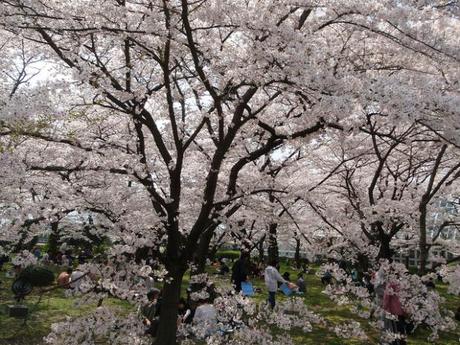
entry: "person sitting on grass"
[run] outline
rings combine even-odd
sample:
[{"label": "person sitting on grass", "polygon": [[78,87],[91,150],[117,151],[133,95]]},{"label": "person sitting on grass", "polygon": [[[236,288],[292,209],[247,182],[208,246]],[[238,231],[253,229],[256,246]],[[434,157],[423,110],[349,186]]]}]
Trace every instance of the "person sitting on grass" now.
[{"label": "person sitting on grass", "polygon": [[178,306],[178,325],[184,323],[184,324],[188,324],[192,322],[194,314],[184,298],[180,298]]},{"label": "person sitting on grass", "polygon": [[305,281],[303,277],[303,273],[299,273],[298,276],[297,282],[296,283],[298,287],[298,292],[301,293],[305,294],[306,292],[306,286]]},{"label": "person sitting on grass", "polygon": [[198,306],[195,311],[193,318],[193,324],[200,333],[201,334],[197,334],[197,338],[203,339],[209,337],[217,331],[217,312],[215,308],[208,299],[199,299]]},{"label": "person sitting on grass", "polygon": [[72,272],[72,268],[68,267],[65,271],[61,272],[57,278],[57,284],[61,287],[65,288],[69,288],[70,279]]},{"label": "person sitting on grass", "polygon": [[81,286],[82,280],[85,275],[83,272],[78,269],[74,269],[76,270],[73,270],[70,276],[70,281],[69,286],[75,291],[79,291]]},{"label": "person sitting on grass", "polygon": [[160,290],[154,288],[147,293],[147,297],[148,301],[145,305],[141,307],[141,314],[143,318],[143,324],[147,327],[145,333],[146,335],[150,335],[154,337],[156,336],[158,325],[159,320],[158,316],[159,312],[159,306],[158,299],[160,295]]},{"label": "person sitting on grass", "polygon": [[220,258],[222,259],[219,259],[220,267],[218,273],[220,275],[225,275],[229,273],[230,271],[229,267],[227,266],[225,261],[224,258]]},{"label": "person sitting on grass", "polygon": [[290,273],[288,272],[284,272],[282,276],[283,276],[284,279],[288,282],[290,282]]}]

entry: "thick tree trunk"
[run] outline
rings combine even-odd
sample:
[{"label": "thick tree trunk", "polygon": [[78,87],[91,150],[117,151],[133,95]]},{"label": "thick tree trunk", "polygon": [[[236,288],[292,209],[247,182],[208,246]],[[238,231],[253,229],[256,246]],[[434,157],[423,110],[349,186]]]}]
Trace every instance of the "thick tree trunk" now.
[{"label": "thick tree trunk", "polygon": [[156,345],[177,345],[176,337],[177,329],[178,308],[178,304],[180,297],[181,287],[184,271],[180,269],[173,269],[169,268],[169,275],[172,279],[166,281],[163,288],[162,294],[160,318],[157,334],[153,344]]},{"label": "thick tree trunk", "polygon": [[269,263],[274,261],[278,262],[279,258],[279,253],[277,241],[277,228],[278,224],[274,223],[271,223],[269,227],[269,236],[268,241],[269,239],[268,252],[268,261]]},{"label": "thick tree trunk", "polygon": [[382,235],[384,236],[380,236],[379,241],[380,239],[380,248],[378,256],[378,258],[381,258],[390,260],[392,257],[392,251],[390,245],[391,237],[387,235]]},{"label": "thick tree trunk", "polygon": [[194,255],[194,268],[191,274],[200,274],[205,272],[206,266],[206,261],[208,257],[209,251],[209,245],[213,235],[213,231],[206,231],[200,238],[196,251]]},{"label": "thick tree trunk", "polygon": [[361,272],[368,272],[369,270],[369,259],[366,255],[360,254],[359,253],[357,258],[358,260],[359,269],[360,267]]}]

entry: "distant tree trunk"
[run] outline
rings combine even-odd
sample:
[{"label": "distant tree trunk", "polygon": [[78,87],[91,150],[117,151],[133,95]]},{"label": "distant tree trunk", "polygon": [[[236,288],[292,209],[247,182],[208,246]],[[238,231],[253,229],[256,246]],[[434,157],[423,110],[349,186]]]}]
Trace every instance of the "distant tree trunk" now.
[{"label": "distant tree trunk", "polygon": [[265,236],[263,236],[259,242],[258,245],[258,250],[259,260],[260,262],[264,262],[264,254],[265,256],[264,248]]},{"label": "distant tree trunk", "polygon": [[408,270],[409,268],[410,263],[409,258],[410,256],[409,255],[405,255],[405,265]]},{"label": "distant tree trunk", "polygon": [[47,244],[48,250],[50,257],[55,258],[57,254],[58,250],[59,230],[59,222],[52,222],[51,225],[51,232],[48,238]]},{"label": "distant tree trunk", "polygon": [[268,250],[268,262],[272,262],[274,261],[278,262],[279,258],[279,251],[277,241],[277,228],[278,224],[276,223],[272,223],[269,225]]},{"label": "distant tree trunk", "polygon": [[419,213],[420,211],[419,220],[419,230],[420,234],[419,243],[420,258],[419,269],[419,274],[424,275],[426,272],[426,267],[428,259],[429,249],[427,243],[427,239],[426,216],[427,212],[426,207],[426,203],[422,201],[419,207]]},{"label": "distant tree trunk", "polygon": [[295,239],[296,243],[295,256],[295,260],[297,269],[300,269],[301,267],[300,247],[300,245],[301,243],[299,238],[297,236]]}]

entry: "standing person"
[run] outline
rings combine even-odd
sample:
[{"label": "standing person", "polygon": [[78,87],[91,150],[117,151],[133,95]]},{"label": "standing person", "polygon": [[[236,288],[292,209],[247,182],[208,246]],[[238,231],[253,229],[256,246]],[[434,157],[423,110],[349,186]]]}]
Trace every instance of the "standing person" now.
[{"label": "standing person", "polygon": [[236,292],[240,293],[241,289],[241,283],[247,280],[248,273],[249,259],[249,253],[245,252],[242,252],[240,258],[236,261],[232,267],[232,272],[231,281],[235,288]]},{"label": "standing person", "polygon": [[392,315],[397,318],[397,321],[390,319],[384,319],[385,330],[396,334],[401,336],[401,339],[398,339],[392,342],[391,345],[406,345],[406,342],[404,338],[406,334],[405,319],[404,317],[405,313],[402,307],[399,296],[399,286],[397,282],[393,281],[386,285],[384,293],[383,302],[383,309],[388,313]]},{"label": "standing person", "polygon": [[278,282],[287,284],[288,282],[283,278],[279,272],[276,267],[278,263],[274,260],[269,263],[270,264],[266,267],[264,276],[265,282],[268,292],[268,301],[272,309],[275,307],[276,301],[276,292],[278,288]]}]

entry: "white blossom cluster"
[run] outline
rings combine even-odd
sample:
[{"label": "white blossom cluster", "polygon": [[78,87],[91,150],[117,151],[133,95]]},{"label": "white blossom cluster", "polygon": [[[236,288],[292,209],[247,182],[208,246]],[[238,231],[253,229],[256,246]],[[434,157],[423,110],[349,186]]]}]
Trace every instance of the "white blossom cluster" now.
[{"label": "white blossom cluster", "polygon": [[111,308],[99,307],[93,312],[85,317],[73,319],[69,318],[65,321],[53,324],[51,329],[51,333],[45,338],[45,343],[56,345],[60,344],[77,345],[94,345],[104,341],[116,345],[124,345],[128,344],[139,345],[145,345],[149,344],[149,339],[144,336],[144,327],[136,314],[131,314],[123,316],[116,316]]},{"label": "white blossom cluster", "polygon": [[444,265],[439,271],[439,273],[442,277],[443,281],[449,284],[448,288],[448,292],[455,295],[460,295],[460,267],[459,265],[453,266],[448,266]]},{"label": "white blossom cluster", "polygon": [[[428,326],[431,332],[429,339],[437,339],[439,331],[446,331],[455,329],[456,325],[451,314],[441,308],[444,300],[436,291],[428,289],[423,283],[423,279],[415,274],[410,274],[407,270],[404,265],[395,263],[389,264],[387,261],[382,263],[380,269],[386,283],[395,282],[398,284],[398,291],[387,291],[387,293],[392,293],[397,294],[408,319],[416,328],[421,325]],[[333,275],[333,283],[327,286],[324,291],[328,296],[339,304],[346,305],[352,305],[351,310],[355,312],[360,316],[364,318],[372,316],[370,311],[373,311],[374,317],[379,317],[384,314],[387,319],[393,317],[384,311],[381,306],[377,304],[377,300],[372,298],[369,294],[366,288],[354,283],[344,270],[340,269],[337,264],[322,265],[320,272],[324,272],[327,270]],[[383,322],[378,322],[374,324],[383,330],[384,326]]]},{"label": "white blossom cluster", "polygon": [[37,264],[38,260],[32,253],[27,250],[23,250],[14,257],[11,261],[12,264],[19,267],[24,268],[33,265]]}]

